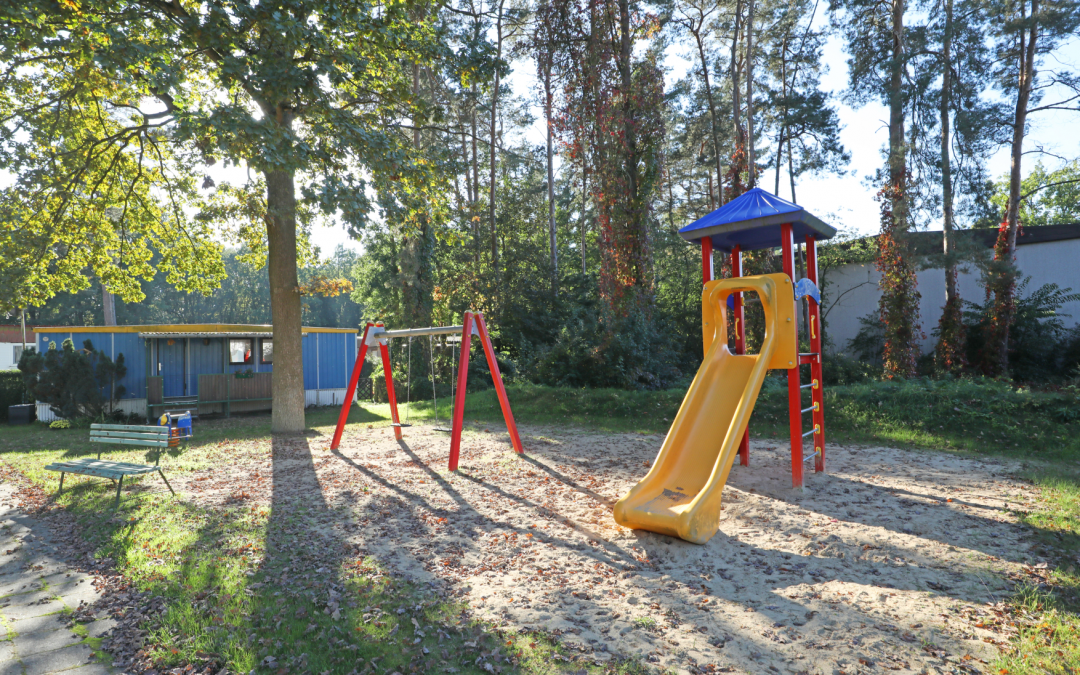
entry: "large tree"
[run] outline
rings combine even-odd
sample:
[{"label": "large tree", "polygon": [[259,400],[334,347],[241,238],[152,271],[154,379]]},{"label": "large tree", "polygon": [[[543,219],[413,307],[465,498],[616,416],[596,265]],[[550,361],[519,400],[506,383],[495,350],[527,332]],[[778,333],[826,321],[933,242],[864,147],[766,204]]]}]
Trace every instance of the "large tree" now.
[{"label": "large tree", "polygon": [[[1008,373],[1009,330],[1016,312],[1015,290],[1019,272],[1014,263],[1016,240],[1020,223],[1021,204],[1025,197],[1022,191],[1022,162],[1029,115],[1048,110],[1080,110],[1080,79],[1067,68],[1040,72],[1040,66],[1049,54],[1072,35],[1080,23],[1080,6],[1072,0],[1004,0],[996,6],[999,30],[996,44],[999,86],[1013,100],[1012,113],[1007,123],[1010,133],[1010,153],[1009,196],[994,253],[994,264],[988,273],[988,289],[994,297],[994,308],[990,316],[986,344],[981,364],[985,373],[997,375]],[[1051,89],[1049,101],[1043,97]]]},{"label": "large tree", "polygon": [[[199,208],[195,179],[204,165],[224,160],[260,175],[263,201],[257,229],[245,229],[250,239],[265,237],[275,344],[273,431],[294,433],[305,428],[301,347],[301,293],[297,269],[298,215],[306,204],[339,217],[358,230],[368,217],[367,178],[394,183],[396,195],[409,195],[400,223],[409,228],[425,223],[423,203],[438,197],[437,187],[425,178],[433,162],[416,159],[416,148],[403,128],[424,124],[430,114],[414,94],[413,67],[429,60],[436,42],[420,2],[370,3],[330,0],[27,0],[0,8],[0,47],[3,64],[0,106],[5,164],[18,175],[21,190],[9,194],[5,221],[25,224],[20,232],[5,228],[4,249],[31,250],[14,265],[5,252],[1,265],[6,279],[49,278],[44,295],[77,284],[73,260],[58,278],[41,265],[29,270],[34,255],[60,261],[72,251],[93,250],[82,265],[93,265],[110,290],[126,298],[137,296],[137,278],[152,276],[147,248],[156,247],[178,283],[200,288],[198,279],[210,285],[220,277],[220,255],[206,256],[216,224],[182,216]],[[112,228],[101,226],[104,206],[121,210]],[[172,225],[163,224],[158,201],[173,201]],[[110,232],[108,242],[95,239]]]},{"label": "large tree", "polygon": [[911,196],[909,192],[908,140],[905,129],[909,103],[908,62],[911,57],[905,23],[908,7],[906,0],[837,0],[834,5],[848,47],[850,88],[847,97],[856,105],[877,99],[888,108],[888,139],[885,155],[885,165],[879,175],[882,186],[878,194],[881,212],[881,233],[878,238],[879,250],[877,267],[881,273],[880,317],[884,332],[885,344],[883,357],[886,377],[908,377],[914,375],[919,348],[917,339],[921,336],[916,271],[907,237],[911,224]]}]

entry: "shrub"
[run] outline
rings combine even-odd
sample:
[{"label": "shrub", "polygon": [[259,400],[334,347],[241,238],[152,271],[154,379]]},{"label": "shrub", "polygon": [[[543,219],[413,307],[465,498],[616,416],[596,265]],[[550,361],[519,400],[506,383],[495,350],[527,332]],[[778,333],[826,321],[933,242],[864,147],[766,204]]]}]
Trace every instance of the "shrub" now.
[{"label": "shrub", "polygon": [[[1057,380],[1068,374],[1071,365],[1068,360],[1075,359],[1080,348],[1073,345],[1076,336],[1065,328],[1062,318],[1069,315],[1061,314],[1061,307],[1066,303],[1080,300],[1080,294],[1073,293],[1071,288],[1063,289],[1052,283],[1043,285],[1031,293],[1025,293],[1031,277],[1027,277],[1017,285],[1014,320],[1009,330],[1009,375],[1016,380],[1028,382],[1041,382]],[[967,359],[973,366],[979,364],[984,354],[990,319],[994,307],[992,297],[982,305],[966,301],[965,322],[968,326]]]},{"label": "shrub", "polygon": [[82,350],[76,350],[71,339],[66,339],[58,350],[53,342],[44,354],[39,354],[33,347],[24,351],[18,366],[26,389],[34,399],[48,404],[55,415],[68,420],[84,417],[101,419],[114,408],[115,402],[125,391],[124,386],[116,383],[127,373],[123,355],[118,354],[115,364],[105,353],[94,349],[91,341],[86,339]]},{"label": "shrub", "polygon": [[22,382],[21,374],[17,371],[12,371],[0,372],[0,420],[7,420],[8,414],[8,407],[14,405],[18,405],[24,402],[25,389]]}]

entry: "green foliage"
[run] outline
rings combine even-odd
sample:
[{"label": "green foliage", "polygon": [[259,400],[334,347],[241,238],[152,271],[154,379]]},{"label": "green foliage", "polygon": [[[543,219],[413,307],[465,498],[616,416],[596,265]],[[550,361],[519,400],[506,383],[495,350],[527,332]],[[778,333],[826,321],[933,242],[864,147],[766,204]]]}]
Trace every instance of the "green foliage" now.
[{"label": "green foliage", "polygon": [[[1080,300],[1080,293],[1071,293],[1072,289],[1062,289],[1055,284],[1046,284],[1031,292],[1025,293],[1031,277],[1027,277],[1017,285],[1014,319],[1009,331],[1009,375],[1014,379],[1027,382],[1041,382],[1058,380],[1069,373],[1062,371],[1071,336],[1064,325],[1061,307],[1066,303]],[[968,327],[967,357],[970,363],[976,364],[985,358],[985,342],[991,315],[995,307],[992,297],[983,304],[966,302],[965,321]]]},{"label": "green foliage", "polygon": [[21,373],[15,370],[8,371],[0,371],[0,420],[8,420],[8,406],[23,404],[26,394],[25,386],[23,383]]},{"label": "green foliage", "polygon": [[[1021,203],[1019,216],[1020,226],[1027,227],[1074,223],[1080,221],[1080,160],[1075,160],[1051,172],[1039,161],[1021,182],[1021,195],[1025,197]],[[994,182],[991,202],[997,209],[997,213],[1004,213],[1007,209],[1009,194],[1009,176],[1004,176],[999,180]],[[998,222],[985,222],[987,227],[997,227]]]},{"label": "green foliage", "polygon": [[106,413],[111,413],[117,399],[123,395],[125,388],[119,382],[127,374],[123,354],[118,354],[115,363],[103,352],[94,348],[90,340],[86,340],[82,350],[75,350],[72,340],[68,337],[57,350],[54,342],[44,354],[39,354],[33,347],[24,351],[19,363],[23,384],[34,400],[49,404],[53,414],[68,420],[81,418],[102,419]]}]

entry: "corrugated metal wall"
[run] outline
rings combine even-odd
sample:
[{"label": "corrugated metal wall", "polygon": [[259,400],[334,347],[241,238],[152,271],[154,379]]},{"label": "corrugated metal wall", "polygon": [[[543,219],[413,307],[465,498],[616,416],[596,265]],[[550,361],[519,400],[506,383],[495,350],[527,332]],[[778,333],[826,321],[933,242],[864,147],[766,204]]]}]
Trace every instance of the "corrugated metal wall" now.
[{"label": "corrugated metal wall", "polygon": [[319,389],[319,370],[318,366],[319,362],[318,353],[317,333],[310,333],[302,338],[302,350],[304,377],[304,386],[305,390],[312,390]]},{"label": "corrugated metal wall", "polygon": [[189,388],[189,396],[198,396],[198,375],[223,373],[224,349],[222,338],[200,338],[190,338],[188,374]]},{"label": "corrugated metal wall", "polygon": [[[255,339],[254,364],[226,365],[225,343],[223,338],[173,338],[175,344],[167,345],[167,338],[145,339],[132,332],[102,333],[45,332],[37,335],[38,351],[46,351],[53,340],[58,346],[70,336],[76,347],[81,349],[86,338],[114,359],[120,354],[124,355],[127,373],[122,382],[126,389],[123,399],[146,399],[147,360],[150,364],[150,375],[157,375],[160,362],[166,396],[198,396],[198,375],[252,370],[259,373],[272,372],[272,364],[261,364],[261,338]],[[353,333],[324,333],[310,332],[301,339],[305,390],[345,390],[356,358],[357,335]],[[323,405],[320,397],[315,398]]]},{"label": "corrugated metal wall", "polygon": [[48,349],[51,342],[55,342],[59,350],[63,341],[70,337],[77,349],[81,349],[85,340],[89,339],[95,348],[109,354],[111,359],[115,361],[118,355],[123,354],[127,373],[121,382],[126,389],[121,399],[144,399],[146,395],[146,342],[134,333],[76,333],[54,332],[36,335],[38,350],[42,353]]}]

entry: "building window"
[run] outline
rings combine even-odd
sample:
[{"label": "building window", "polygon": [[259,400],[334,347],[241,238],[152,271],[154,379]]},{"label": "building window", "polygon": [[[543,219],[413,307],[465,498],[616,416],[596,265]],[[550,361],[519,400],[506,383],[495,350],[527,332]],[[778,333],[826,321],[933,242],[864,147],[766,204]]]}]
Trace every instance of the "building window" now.
[{"label": "building window", "polygon": [[230,365],[241,365],[253,363],[253,339],[229,339],[229,351]]},{"label": "building window", "polygon": [[23,350],[23,345],[14,345],[13,348],[13,363],[18,364],[21,358]]},{"label": "building window", "polygon": [[273,343],[272,339],[263,339],[261,342],[261,363],[266,364],[273,364]]}]

